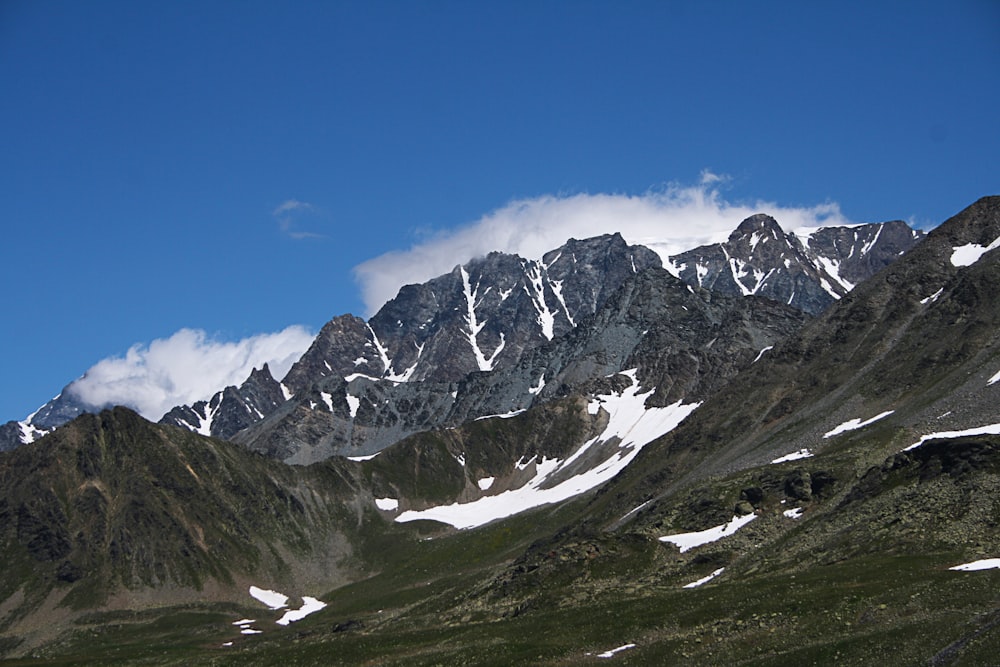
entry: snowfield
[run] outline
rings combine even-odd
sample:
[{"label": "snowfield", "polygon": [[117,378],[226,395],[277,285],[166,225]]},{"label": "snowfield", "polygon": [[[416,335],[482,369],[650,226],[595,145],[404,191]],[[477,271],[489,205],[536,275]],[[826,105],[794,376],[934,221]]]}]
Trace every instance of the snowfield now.
[{"label": "snowfield", "polygon": [[275,591],[263,589],[254,586],[250,586],[249,593],[253,598],[261,602],[273,610],[279,609],[285,607],[288,601],[288,596],[282,594]]},{"label": "snowfield", "polygon": [[958,571],[976,571],[988,569],[1000,569],[1000,558],[993,558],[989,559],[984,559],[948,568],[949,570]]},{"label": "snowfield", "polygon": [[778,464],[811,457],[813,456],[809,449],[804,448],[797,451],[775,459],[771,461],[771,464]]},{"label": "snowfield", "polygon": [[684,585],[683,588],[687,589],[694,588],[698,587],[704,584],[718,576],[723,572],[725,568],[719,568],[708,575],[694,582]]},{"label": "snowfield", "polygon": [[867,420],[862,421],[860,418],[851,419],[839,425],[830,431],[824,434],[823,438],[829,438],[845,432],[862,428],[878,421],[894,413],[894,410],[889,410],[881,413]]},{"label": "snowfield", "polygon": [[[632,385],[619,394],[597,396],[588,407],[592,415],[603,409],[609,413],[609,423],[600,435],[583,444],[578,450],[564,460],[544,458],[540,461],[533,459],[518,467],[534,465],[535,476],[521,487],[473,501],[404,512],[394,519],[398,522],[432,520],[449,524],[459,529],[472,528],[536,507],[562,501],[597,487],[611,479],[628,465],[645,445],[672,430],[699,405],[679,402],[663,408],[646,408],[644,404],[654,389],[640,394],[636,368],[620,373],[632,379]],[[621,440],[613,454],[594,467],[582,471],[554,484],[552,479],[561,473],[572,472],[574,463],[592,448],[607,442],[613,438]]]},{"label": "snowfield", "polygon": [[679,547],[681,553],[702,545],[713,542],[735,533],[742,527],[758,517],[753,513],[742,516],[735,516],[727,523],[701,531],[663,536],[658,539],[662,542],[670,542]]},{"label": "snowfield", "polygon": [[961,246],[953,247],[953,252],[950,259],[952,264],[957,267],[962,267],[969,266],[975,263],[987,252],[1000,246],[1000,237],[987,246],[981,246],[977,244],[968,244]]},{"label": "snowfield", "polygon": [[918,447],[928,440],[943,439],[950,439],[973,435],[979,435],[1000,434],[1000,423],[957,431],[936,432],[922,436],[921,439],[900,451],[908,451]]}]

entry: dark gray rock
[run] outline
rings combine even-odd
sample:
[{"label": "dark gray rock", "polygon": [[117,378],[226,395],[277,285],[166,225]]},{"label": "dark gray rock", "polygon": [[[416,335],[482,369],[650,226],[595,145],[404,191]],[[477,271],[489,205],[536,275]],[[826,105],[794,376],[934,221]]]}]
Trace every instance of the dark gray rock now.
[{"label": "dark gray rock", "polygon": [[845,227],[822,228],[802,239],[791,233],[786,234],[772,217],[758,213],[743,221],[725,242],[696,248],[669,258],[680,278],[689,284],[729,294],[762,296],[791,305],[813,315],[820,313],[836,300],[844,296],[857,284],[872,276],[912,247],[924,236],[922,232],[913,230],[901,221]]}]

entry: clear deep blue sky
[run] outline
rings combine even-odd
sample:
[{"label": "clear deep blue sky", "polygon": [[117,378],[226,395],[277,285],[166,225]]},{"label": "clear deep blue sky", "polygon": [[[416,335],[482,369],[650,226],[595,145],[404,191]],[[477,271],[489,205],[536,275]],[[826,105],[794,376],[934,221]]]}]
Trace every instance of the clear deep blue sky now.
[{"label": "clear deep blue sky", "polygon": [[98,360],[191,326],[228,341],[301,323],[314,331],[335,314],[364,311],[351,269],[362,261],[470,223],[515,199],[582,193],[641,194],[670,182],[696,183],[703,169],[728,176],[722,195],[728,201],[763,199],[794,207],[836,202],[846,217],[857,222],[905,218],[924,226],[935,225],[984,194],[1000,194],[1000,2],[993,0],[866,2],[268,2],[242,1],[182,2],[0,0],[0,214],[3,222],[0,421],[25,416]]}]

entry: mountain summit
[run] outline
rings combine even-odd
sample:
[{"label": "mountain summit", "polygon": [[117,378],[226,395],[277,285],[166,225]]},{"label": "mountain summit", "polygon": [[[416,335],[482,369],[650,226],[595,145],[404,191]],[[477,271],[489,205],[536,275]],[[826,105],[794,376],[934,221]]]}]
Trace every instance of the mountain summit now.
[{"label": "mountain summit", "polygon": [[813,315],[817,315],[860,283],[897,259],[923,237],[923,232],[913,230],[901,221],[854,226],[808,229],[786,234],[771,216],[756,214],[744,220],[730,235],[726,242],[701,247],[670,257],[668,267],[689,284],[736,295],[756,294],[793,306]]},{"label": "mountain summit", "polygon": [[[332,406],[336,394],[353,421],[360,398],[335,388],[314,389],[332,378],[389,383],[460,383],[471,374],[515,367],[526,352],[566,334],[595,313],[630,276],[661,265],[661,258],[645,246],[629,246],[618,233],[581,240],[571,239],[536,261],[498,252],[473,260],[423,284],[405,286],[368,321],[348,314],[328,321],[310,347],[279,383],[267,369],[257,369],[242,386],[222,388],[213,396],[189,406],[176,406],[160,421],[228,440],[272,414],[280,422],[292,407],[279,411],[287,398],[313,392],[312,404]],[[848,292],[852,285],[883,268],[922,237],[901,222],[810,230],[803,237],[785,233],[772,217],[759,213],[741,222],[725,243],[701,247],[670,258],[665,267],[689,285],[740,296],[759,294],[814,315]],[[56,397],[23,422],[9,422],[0,428],[0,450],[9,449],[34,439],[82,413],[109,406],[88,406],[76,398],[72,382]],[[381,427],[372,445],[359,446],[351,427],[340,425],[338,442],[354,442],[364,451],[389,444],[412,430]],[[412,426],[423,428],[455,418],[445,405],[431,399],[427,405],[439,417],[418,419]],[[244,442],[259,440],[260,435],[240,435]]]}]

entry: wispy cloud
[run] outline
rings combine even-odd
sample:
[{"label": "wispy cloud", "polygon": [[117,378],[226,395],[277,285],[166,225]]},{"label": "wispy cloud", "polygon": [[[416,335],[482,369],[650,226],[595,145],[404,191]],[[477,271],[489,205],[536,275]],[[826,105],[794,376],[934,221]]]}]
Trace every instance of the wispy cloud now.
[{"label": "wispy cloud", "polygon": [[325,235],[300,229],[299,226],[304,218],[315,215],[318,211],[312,204],[294,199],[289,199],[282,203],[273,210],[272,215],[278,224],[280,231],[294,239],[325,238]]},{"label": "wispy cloud", "polygon": [[466,226],[438,234],[405,250],[388,252],[356,266],[354,271],[369,316],[394,295],[402,285],[422,282],[452,270],[455,265],[496,250],[535,259],[573,237],[580,239],[618,231],[629,243],[648,245],[664,257],[701,245],[722,240],[746,217],[759,212],[771,214],[787,232],[805,226],[852,224],[841,213],[837,203],[825,203],[810,207],[785,206],[763,200],[735,203],[726,201],[720,190],[729,178],[704,169],[697,185],[670,184],[661,190],[639,195],[600,194],[580,194],[569,196],[545,196],[514,201]]},{"label": "wispy cloud", "polygon": [[273,376],[279,381],[312,342],[314,335],[302,326],[292,326],[275,333],[264,333],[233,342],[215,340],[204,331],[195,329],[181,329],[168,338],[155,340],[148,344],[134,344],[123,357],[114,357],[102,360],[89,369],[83,377],[71,384],[68,390],[93,407],[114,404],[131,407],[150,420],[157,420],[174,406],[207,399],[217,391],[229,385],[238,385],[245,381],[252,370],[268,363]]}]

